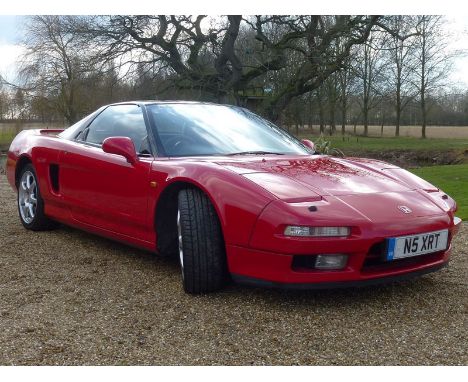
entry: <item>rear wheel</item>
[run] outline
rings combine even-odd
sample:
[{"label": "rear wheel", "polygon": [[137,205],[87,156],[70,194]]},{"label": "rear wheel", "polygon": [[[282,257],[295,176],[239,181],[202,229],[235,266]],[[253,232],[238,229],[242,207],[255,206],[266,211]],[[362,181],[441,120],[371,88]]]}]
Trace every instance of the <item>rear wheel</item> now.
[{"label": "rear wheel", "polygon": [[41,197],[37,176],[34,168],[32,164],[27,164],[21,171],[18,184],[17,200],[19,215],[21,222],[25,228],[36,231],[47,230],[55,227],[56,223],[45,216],[44,211],[44,203]]},{"label": "rear wheel", "polygon": [[198,189],[186,189],[179,192],[178,199],[177,225],[179,254],[184,290],[192,294],[200,294],[219,290],[224,284],[227,276],[225,251],[221,227],[215,209],[206,195]]}]

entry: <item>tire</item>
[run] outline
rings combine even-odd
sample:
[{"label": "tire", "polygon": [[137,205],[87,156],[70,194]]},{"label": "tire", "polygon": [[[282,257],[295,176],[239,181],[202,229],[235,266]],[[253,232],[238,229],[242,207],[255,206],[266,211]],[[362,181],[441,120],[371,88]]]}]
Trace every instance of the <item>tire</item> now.
[{"label": "tire", "polygon": [[191,294],[201,294],[216,291],[222,288],[226,280],[227,273],[225,249],[220,223],[216,211],[207,196],[198,189],[184,189],[178,193],[178,206],[177,221],[179,254],[184,290]]},{"label": "tire", "polygon": [[19,215],[21,222],[26,229],[36,231],[49,230],[54,228],[58,225],[44,215],[44,203],[40,191],[36,173],[33,165],[29,163],[25,165],[21,171],[18,182],[17,203]]}]

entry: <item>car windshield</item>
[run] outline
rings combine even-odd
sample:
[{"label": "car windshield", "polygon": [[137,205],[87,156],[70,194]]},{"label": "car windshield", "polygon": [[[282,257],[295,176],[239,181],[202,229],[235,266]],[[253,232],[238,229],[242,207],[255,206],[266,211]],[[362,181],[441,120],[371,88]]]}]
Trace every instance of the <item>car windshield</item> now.
[{"label": "car windshield", "polygon": [[310,155],[309,150],[298,140],[285,131],[248,110],[239,107],[207,104],[169,104],[152,104],[147,106],[148,111],[156,130],[155,134],[159,150],[162,155],[171,156],[226,155],[240,155],[287,154]]}]

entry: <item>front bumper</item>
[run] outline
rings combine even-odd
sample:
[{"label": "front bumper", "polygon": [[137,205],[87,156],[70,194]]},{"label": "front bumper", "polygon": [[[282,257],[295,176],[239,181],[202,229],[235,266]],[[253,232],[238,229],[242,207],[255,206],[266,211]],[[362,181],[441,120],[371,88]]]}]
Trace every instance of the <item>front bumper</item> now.
[{"label": "front bumper", "polygon": [[[427,221],[428,227],[406,231],[412,233],[429,232],[434,228],[440,229],[449,228],[449,245],[447,250],[429,254],[398,260],[388,261],[374,261],[373,255],[374,249],[384,242],[387,237],[403,236],[405,232],[387,232],[383,235],[372,235],[361,231],[362,236],[342,239],[318,239],[314,240],[285,238],[286,244],[276,247],[281,249],[281,253],[267,250],[230,245],[226,246],[229,270],[234,280],[241,283],[269,287],[277,287],[293,289],[301,289],[334,288],[370,285],[402,280],[435,271],[448,264],[451,251],[451,241],[461,225],[461,221],[455,218],[447,228],[447,221],[437,221]],[[344,253],[348,255],[348,264],[343,270],[319,270],[311,268],[298,268],[294,266],[294,257],[311,256],[326,253]]]},{"label": "front bumper", "polygon": [[439,265],[424,269],[391,276],[353,281],[343,281],[312,283],[283,283],[270,281],[239,275],[232,275],[232,279],[236,282],[245,285],[257,287],[281,289],[300,290],[327,289],[333,289],[370,286],[408,280],[429,273],[434,272],[446,266],[449,263],[443,263]]}]

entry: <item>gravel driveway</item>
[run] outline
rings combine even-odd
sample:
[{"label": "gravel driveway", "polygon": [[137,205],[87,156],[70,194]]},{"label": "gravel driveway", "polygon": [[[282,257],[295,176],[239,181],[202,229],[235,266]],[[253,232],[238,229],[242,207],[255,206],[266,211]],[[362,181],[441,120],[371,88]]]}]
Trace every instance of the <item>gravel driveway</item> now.
[{"label": "gravel driveway", "polygon": [[14,193],[10,190],[3,174],[0,183],[0,364],[48,365],[171,364],[221,364],[236,365],[263,364],[344,365],[361,364],[365,365],[468,364],[467,345],[467,305],[468,225],[464,225],[457,239],[449,268],[413,281],[372,288],[308,292],[291,292],[255,289],[232,285],[220,293],[195,297],[184,294],[181,287],[178,265],[145,252],[66,227],[49,232],[31,233],[22,227],[17,216]]}]

